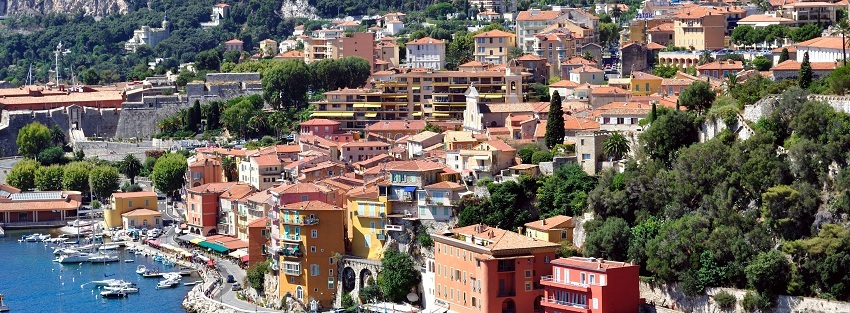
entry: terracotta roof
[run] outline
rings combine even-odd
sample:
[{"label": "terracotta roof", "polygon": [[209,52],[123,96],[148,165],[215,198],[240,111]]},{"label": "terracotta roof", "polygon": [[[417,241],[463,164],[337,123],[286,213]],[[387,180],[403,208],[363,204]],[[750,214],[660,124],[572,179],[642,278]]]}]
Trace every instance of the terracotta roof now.
[{"label": "terracotta roof", "polygon": [[389,146],[389,144],[384,142],[376,141],[351,141],[353,142],[348,142],[341,145],[341,147],[384,147]]},{"label": "terracotta roof", "polygon": [[552,20],[560,17],[563,13],[556,11],[548,11],[536,10],[537,14],[532,14],[531,9],[526,11],[520,11],[516,19],[518,21],[543,21]]},{"label": "terracotta roof", "polygon": [[277,156],[276,154],[267,154],[265,155],[254,156],[250,157],[250,158],[256,162],[258,166],[280,166],[281,164],[280,160]]},{"label": "terracotta roof", "polygon": [[122,217],[130,217],[149,216],[161,216],[164,214],[160,212],[147,209],[136,209],[131,211],[121,214]]},{"label": "terracotta roof", "polygon": [[739,20],[738,23],[747,23],[770,22],[776,22],[780,24],[787,23],[793,23],[795,22],[791,19],[764,14],[756,14],[754,15],[749,15]]},{"label": "terracotta roof", "polygon": [[674,23],[663,23],[651,28],[646,31],[648,32],[670,32],[674,31]]},{"label": "terracotta roof", "polygon": [[468,131],[446,131],[445,134],[444,141],[449,142],[466,142],[475,141],[477,140],[473,137],[473,133]]},{"label": "terracotta roof", "polygon": [[651,42],[646,45],[647,49],[652,50],[658,50],[665,49],[666,47],[657,43],[653,42]]},{"label": "terracotta roof", "polygon": [[479,103],[479,108],[482,113],[512,113],[533,112],[533,106],[527,103],[510,104],[504,103]]},{"label": "terracotta roof", "polygon": [[278,153],[298,153],[302,151],[298,145],[273,145],[275,146],[270,146],[259,150],[258,152],[259,154]]},{"label": "terracotta roof", "polygon": [[387,163],[385,169],[388,171],[428,171],[441,170],[446,166],[444,164],[429,161],[419,160],[408,160],[406,161],[395,161]]},{"label": "terracotta roof", "polygon": [[585,130],[596,130],[600,129],[600,124],[592,119],[588,119],[574,116],[565,114],[564,117],[564,130],[574,130],[578,131]]},{"label": "terracotta roof", "polygon": [[72,210],[76,210],[80,208],[81,204],[79,201],[71,199],[66,201],[66,199],[61,199],[57,200],[27,201],[0,202],[0,212],[30,211],[46,211],[61,210],[65,211]]},{"label": "terracotta roof", "polygon": [[117,199],[139,198],[144,197],[157,197],[156,193],[152,191],[141,191],[139,192],[118,192],[111,194]]},{"label": "terracotta roof", "polygon": [[796,3],[792,3],[784,5],[783,7],[822,7],[837,6],[841,6],[836,4],[825,2],[794,2]]},{"label": "terracotta roof", "polygon": [[302,59],[306,56],[303,52],[296,50],[291,50],[286,52],[278,54],[275,58],[294,59]]},{"label": "terracotta roof", "polygon": [[21,191],[21,190],[8,184],[0,183],[0,191],[4,191],[11,194],[18,193],[22,192]]},{"label": "terracotta roof", "polygon": [[[370,167],[383,162],[392,160],[392,157],[388,154],[379,154],[377,155],[365,160],[353,163],[352,165],[356,167],[360,166],[365,167]],[[391,159],[389,160],[386,159]]]},{"label": "terracotta roof", "polygon": [[62,103],[85,102],[78,105],[88,105],[92,104],[87,102],[114,101],[123,101],[122,91],[102,91],[80,92],[69,92],[58,95],[30,96],[24,96],[0,98],[0,104],[11,105],[22,105],[33,104],[37,105],[41,104]]},{"label": "terracotta roof", "polygon": [[591,86],[592,90],[591,95],[630,95],[630,91],[620,88],[616,87],[602,86]]},{"label": "terracotta roof", "polygon": [[468,236],[473,236],[477,239],[484,239],[489,243],[483,246],[494,252],[501,250],[530,249],[539,248],[556,248],[561,245],[545,241],[538,241],[517,233],[493,227],[478,224],[465,227],[452,229],[450,233],[461,234]]},{"label": "terracotta roof", "polygon": [[716,61],[699,66],[697,66],[697,70],[701,71],[704,70],[734,70],[738,71],[743,69],[743,62],[739,61],[729,60],[724,60],[722,61]]},{"label": "terracotta roof", "polygon": [[423,120],[411,120],[407,121],[401,120],[386,120],[384,121],[378,121],[366,127],[365,130],[372,132],[382,132],[400,130],[413,130],[417,132],[425,128],[427,122]]},{"label": "terracotta roof", "polygon": [[284,207],[291,210],[292,209],[308,211],[319,210],[341,210],[341,208],[336,207],[336,206],[319,201],[302,201],[304,202],[299,202],[287,204]]},{"label": "terracotta roof", "polygon": [[367,186],[358,188],[356,187],[347,192],[346,195],[349,198],[357,198],[378,199],[378,189],[377,185],[371,185]]},{"label": "terracotta roof", "polygon": [[597,109],[599,115],[634,115],[643,116],[647,114],[651,111],[651,106],[649,105],[637,102],[614,102],[604,105],[598,108]]},{"label": "terracotta roof", "polygon": [[516,58],[516,60],[523,61],[537,61],[546,60],[546,59],[541,57],[534,54],[532,54],[528,53],[530,54],[525,54],[520,56]]},{"label": "terracotta roof", "polygon": [[842,49],[842,37],[819,37],[795,44],[797,48],[804,47],[818,48],[835,49]]},{"label": "terracotta roof", "polygon": [[219,198],[221,199],[238,200],[250,196],[254,192],[252,187],[248,185],[244,184],[237,184],[231,188],[226,191],[222,192]]},{"label": "terracotta roof", "polygon": [[[773,71],[797,71],[801,68],[801,63],[794,60],[787,60],[778,64],[770,69]],[[837,62],[810,62],[812,70],[825,71],[833,70],[841,65]]]},{"label": "terracotta roof", "polygon": [[326,161],[320,163],[313,167],[307,168],[300,171],[303,173],[309,173],[314,171],[321,170],[333,167],[342,167],[341,165],[331,161]]},{"label": "terracotta roof", "polygon": [[193,187],[189,189],[190,192],[199,193],[221,193],[233,187],[238,184],[235,182],[221,182],[219,183],[210,183],[198,186]]},{"label": "terracotta roof", "polygon": [[620,268],[637,266],[639,266],[624,262],[612,261],[599,259],[576,257],[571,257],[569,258],[560,258],[552,261],[551,263],[554,264],[574,268],[595,271],[604,272],[608,269]]},{"label": "terracotta roof", "polygon": [[510,134],[510,130],[506,127],[490,127],[486,128],[487,133],[491,135],[505,135]]},{"label": "terracotta roof", "polygon": [[662,81],[662,86],[688,86],[694,82],[695,80],[680,78],[664,78]]},{"label": "terracotta roof", "polygon": [[474,61],[472,61],[459,65],[459,67],[481,67],[485,66],[485,64],[481,62],[473,60]]},{"label": "terracotta roof", "polygon": [[698,19],[710,15],[721,15],[724,13],[721,11],[713,8],[698,6],[693,7],[685,8],[674,15],[675,18],[682,19]]},{"label": "terracotta roof", "polygon": [[583,58],[577,57],[575,57],[568,60],[561,62],[562,65],[583,65],[587,64],[588,65],[595,65],[598,63],[596,62],[591,60],[587,60]]},{"label": "terracotta roof", "polygon": [[559,227],[574,227],[574,222],[572,218],[573,217],[561,215],[556,216],[539,220],[527,223],[524,225],[527,227],[539,230],[549,230],[553,228]]},{"label": "terracotta roof", "polygon": [[262,205],[268,204],[269,199],[273,198],[272,197],[271,193],[267,190],[263,191],[257,192],[253,194],[246,198],[247,201],[259,204],[264,204]]},{"label": "terracotta roof", "polygon": [[316,193],[327,193],[333,191],[328,188],[324,186],[313,183],[297,183],[295,184],[287,185],[271,188],[270,191],[277,194],[293,194]]},{"label": "terracotta roof", "polygon": [[409,137],[407,140],[409,142],[419,142],[441,135],[441,133],[438,133],[430,131],[424,131],[422,132],[417,134]]},{"label": "terracotta roof", "polygon": [[595,73],[604,72],[604,71],[595,67],[592,67],[588,65],[584,65],[571,70],[570,73]]},{"label": "terracotta roof", "polygon": [[499,140],[492,140],[481,144],[487,144],[495,148],[500,151],[515,151],[517,150],[503,141]]},{"label": "terracotta roof", "polygon": [[448,189],[452,190],[461,189],[465,189],[465,187],[464,186],[454,182],[448,181],[444,181],[437,183],[422,187],[425,189]]},{"label": "terracotta roof", "polygon": [[429,37],[424,37],[422,38],[410,41],[406,43],[407,45],[414,44],[444,44],[446,43],[442,40],[436,39]]},{"label": "terracotta roof", "polygon": [[262,217],[248,224],[247,227],[252,228],[265,228],[269,222],[269,219],[265,217]]},{"label": "terracotta roof", "polygon": [[632,79],[649,80],[663,80],[663,78],[650,74],[643,72],[636,71],[632,72]]},{"label": "terracotta roof", "polygon": [[499,30],[493,30],[485,32],[475,35],[474,38],[478,38],[497,37],[511,37],[516,36],[512,33]]},{"label": "terracotta roof", "polygon": [[781,53],[783,49],[788,49],[786,50],[790,53],[796,53],[797,49],[797,47],[792,45],[792,46],[779,47],[772,50],[772,52],[777,53]]},{"label": "terracotta roof", "polygon": [[231,39],[233,40],[226,41],[226,44],[243,44],[243,41],[236,39]]}]

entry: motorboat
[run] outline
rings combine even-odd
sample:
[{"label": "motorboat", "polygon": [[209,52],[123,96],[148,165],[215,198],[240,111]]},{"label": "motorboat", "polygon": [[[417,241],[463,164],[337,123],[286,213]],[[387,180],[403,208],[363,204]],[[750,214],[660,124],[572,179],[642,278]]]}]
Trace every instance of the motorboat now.
[{"label": "motorboat", "polygon": [[114,250],[116,250],[121,246],[117,244],[104,244],[97,249],[101,251]]},{"label": "motorboat", "polygon": [[53,251],[53,253],[54,255],[69,254],[79,253],[79,251],[73,249],[67,248],[58,248]]},{"label": "motorboat", "polygon": [[203,281],[199,280],[200,281],[189,282],[182,284],[185,286],[195,286],[195,285],[203,283]]},{"label": "motorboat", "polygon": [[136,273],[140,275],[145,274],[147,271],[147,269],[145,265],[139,265],[138,267],[137,265]]},{"label": "motorboat", "polygon": [[37,233],[35,234],[34,234],[22,236],[22,241],[29,242],[34,242],[39,241],[42,235],[43,234]]},{"label": "motorboat", "polygon": [[36,241],[40,242],[44,242],[51,239],[51,235],[47,234],[38,234],[36,238]]},{"label": "motorboat", "polygon": [[131,259],[127,259],[123,261],[126,263],[130,263],[135,262],[135,260]]},{"label": "motorboat", "polygon": [[103,279],[105,280],[100,280],[90,282],[95,286],[107,286],[122,283],[127,283],[122,280],[114,279]]},{"label": "motorboat", "polygon": [[0,296],[0,312],[5,312],[10,311],[10,308],[5,304],[4,299],[4,297],[1,293]]},{"label": "motorboat", "polygon": [[168,278],[159,282],[156,287],[156,289],[166,289],[175,287],[180,284],[180,280],[178,275],[178,278]]},{"label": "motorboat", "polygon": [[88,260],[89,262],[94,263],[105,263],[116,262],[120,261],[120,259],[118,255],[112,254],[94,254],[96,255],[91,255]]},{"label": "motorboat", "polygon": [[63,263],[78,263],[85,262],[89,261],[90,254],[82,252],[78,252],[71,254],[63,254],[58,258],[54,260],[54,262]]},{"label": "motorboat", "polygon": [[105,290],[100,293],[100,295],[104,298],[122,298],[127,297],[128,293],[123,291],[111,290]]},{"label": "motorboat", "polygon": [[118,291],[130,294],[131,293],[138,293],[139,289],[137,287],[129,286],[125,286],[127,285],[123,286],[108,286],[104,287],[104,290],[113,291]]}]

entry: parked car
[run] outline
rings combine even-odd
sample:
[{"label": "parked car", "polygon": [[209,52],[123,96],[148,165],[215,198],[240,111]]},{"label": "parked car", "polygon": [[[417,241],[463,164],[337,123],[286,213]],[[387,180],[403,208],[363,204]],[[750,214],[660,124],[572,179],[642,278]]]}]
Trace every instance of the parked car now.
[{"label": "parked car", "polygon": [[233,275],[228,275],[226,279],[227,279],[226,282],[229,283],[235,283],[235,279]]},{"label": "parked car", "polygon": [[233,291],[237,291],[241,289],[240,285],[238,284],[240,283],[233,283],[232,286],[231,290]]}]

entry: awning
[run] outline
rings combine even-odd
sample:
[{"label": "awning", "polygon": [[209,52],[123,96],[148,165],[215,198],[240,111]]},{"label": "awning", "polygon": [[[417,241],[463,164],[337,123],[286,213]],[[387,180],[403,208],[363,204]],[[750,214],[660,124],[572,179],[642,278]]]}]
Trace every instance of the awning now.
[{"label": "awning", "polygon": [[406,192],[415,192],[417,188],[416,186],[406,186],[402,189]]},{"label": "awning", "polygon": [[415,117],[423,115],[422,114],[421,110],[420,112],[415,112],[411,114],[411,115]]},{"label": "awning", "polygon": [[480,96],[483,98],[488,99],[497,99],[502,98],[506,95],[498,94],[485,94]]},{"label": "awning", "polygon": [[244,262],[248,262],[249,261],[249,257],[250,256],[246,255],[241,257],[241,260],[244,264]]},{"label": "awning", "polygon": [[200,243],[205,241],[205,239],[203,238],[192,238],[194,239],[190,239],[189,242],[195,244],[200,244]]},{"label": "awning", "polygon": [[227,254],[230,256],[236,258],[240,258],[244,256],[248,255],[248,253],[246,249],[239,249]]},{"label": "awning", "polygon": [[314,112],[310,115],[313,117],[352,117],[354,114],[354,112]]},{"label": "awning", "polygon": [[388,96],[384,96],[387,98],[392,98],[397,99],[406,98],[409,96],[405,95],[392,95]]},{"label": "awning", "polygon": [[376,117],[377,115],[377,113],[375,112],[368,112],[370,113],[365,113],[364,116],[367,117]]},{"label": "awning", "polygon": [[433,113],[432,116],[435,117],[446,117],[451,116],[447,113]]},{"label": "awning", "polygon": [[415,86],[410,89],[414,90],[420,90],[421,87],[419,86]]},{"label": "awning", "polygon": [[220,253],[224,253],[228,251],[229,251],[229,249],[221,245],[213,243],[206,241],[204,241],[197,244],[201,247],[207,248]]},{"label": "awning", "polygon": [[169,244],[161,244],[160,247],[164,249],[170,250],[174,250],[175,248],[175,247]]},{"label": "awning", "polygon": [[356,103],[352,106],[355,108],[380,108],[381,106],[380,104],[364,103]]},{"label": "awning", "polygon": [[470,159],[481,160],[489,160],[489,156],[479,155],[474,156],[470,157]]}]

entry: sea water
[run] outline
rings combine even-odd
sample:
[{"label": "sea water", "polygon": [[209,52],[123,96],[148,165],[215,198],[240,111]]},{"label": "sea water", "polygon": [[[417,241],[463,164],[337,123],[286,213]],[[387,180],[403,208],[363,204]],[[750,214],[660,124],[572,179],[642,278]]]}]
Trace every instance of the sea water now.
[{"label": "sea water", "polygon": [[[69,313],[110,312],[184,312],[180,303],[192,287],[180,285],[171,289],[156,290],[155,286],[162,278],[144,278],[135,272],[138,265],[144,265],[149,269],[160,269],[164,271],[176,271],[176,268],[168,267],[156,262],[152,258],[125,252],[122,247],[119,251],[121,261],[105,264],[82,263],[62,264],[52,262],[54,249],[40,242],[17,242],[23,235],[35,233],[39,231],[14,231],[6,230],[6,238],[0,238],[0,291],[12,313],[27,312],[65,312]],[[101,290],[88,283],[95,280],[102,280],[107,278],[123,280],[137,284],[140,292],[121,299],[105,299],[100,296]],[[182,282],[197,281],[197,276],[184,276]],[[126,259],[136,260],[131,263],[124,263]]]}]

